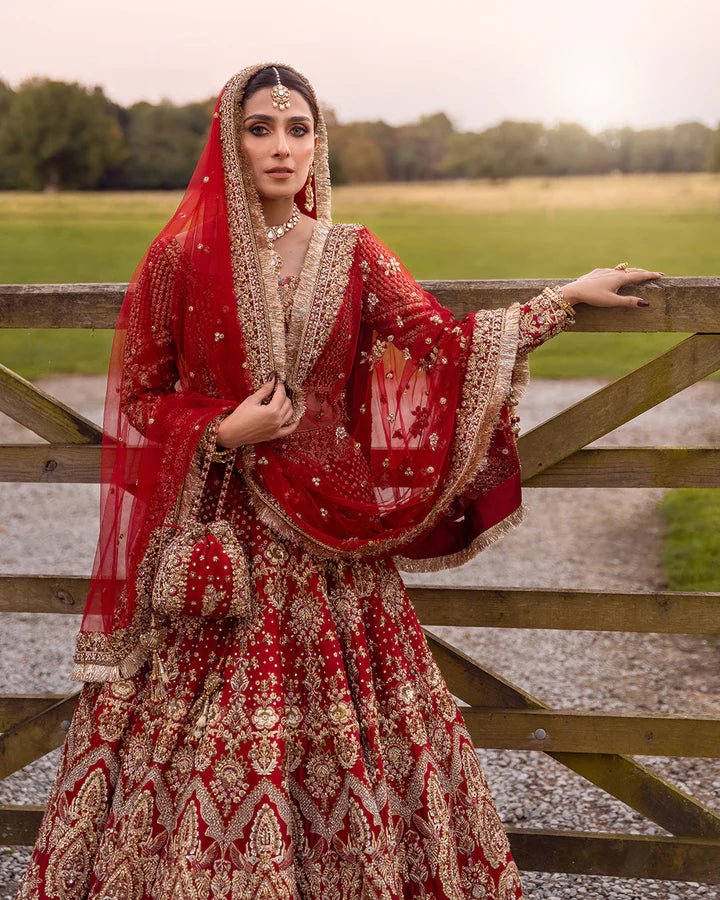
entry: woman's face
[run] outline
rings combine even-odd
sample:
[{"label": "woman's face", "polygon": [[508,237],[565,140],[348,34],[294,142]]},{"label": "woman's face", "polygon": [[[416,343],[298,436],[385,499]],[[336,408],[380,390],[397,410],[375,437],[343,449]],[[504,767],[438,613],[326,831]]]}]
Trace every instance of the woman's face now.
[{"label": "woman's face", "polygon": [[[308,104],[301,94],[294,90],[289,91],[290,104],[287,109],[279,110],[272,105],[271,88],[258,89],[243,105],[243,125],[241,135],[241,147],[249,163],[259,196],[269,199],[280,199],[294,196],[305,184],[317,142],[317,137],[314,132],[312,113]],[[272,174],[271,170],[278,168],[288,170],[283,173]]]}]

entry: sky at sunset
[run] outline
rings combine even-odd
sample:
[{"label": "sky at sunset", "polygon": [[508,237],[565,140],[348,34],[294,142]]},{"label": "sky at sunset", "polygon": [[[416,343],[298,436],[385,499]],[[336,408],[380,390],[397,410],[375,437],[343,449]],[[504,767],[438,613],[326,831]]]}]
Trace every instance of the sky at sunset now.
[{"label": "sky at sunset", "polygon": [[696,120],[715,128],[720,122],[720,0],[558,0],[501,2],[446,0],[442,3],[306,0],[302,2],[188,0],[106,0],[4,0],[0,5],[0,77],[14,87],[27,77],[37,75],[101,86],[110,98],[127,106],[137,100],[186,102],[216,96],[227,79],[244,66],[256,62],[287,62],[309,76],[324,104],[333,108],[341,120],[382,119],[394,125],[442,110],[449,114],[458,129],[479,130],[507,118],[553,123],[575,121],[594,131],[613,126],[654,127]]}]

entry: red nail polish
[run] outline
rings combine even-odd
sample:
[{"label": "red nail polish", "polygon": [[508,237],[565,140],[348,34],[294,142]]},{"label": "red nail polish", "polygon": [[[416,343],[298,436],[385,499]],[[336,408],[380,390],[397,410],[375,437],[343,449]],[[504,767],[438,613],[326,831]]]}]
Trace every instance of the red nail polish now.
[{"label": "red nail polish", "polygon": [[649,306],[650,302],[646,300],[642,299],[641,298],[638,302],[638,306]]}]

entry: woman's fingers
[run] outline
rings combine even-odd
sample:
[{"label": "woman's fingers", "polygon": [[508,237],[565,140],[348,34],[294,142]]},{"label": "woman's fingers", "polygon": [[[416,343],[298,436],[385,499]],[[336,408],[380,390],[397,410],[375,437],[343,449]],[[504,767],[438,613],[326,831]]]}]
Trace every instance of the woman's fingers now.
[{"label": "woman's fingers", "polygon": [[263,405],[267,405],[270,401],[270,398],[273,388],[274,377],[267,380],[251,395],[255,401]]},{"label": "woman's fingers", "polygon": [[277,380],[275,386],[275,390],[268,406],[275,411],[280,408],[287,397],[285,390],[284,382]]},{"label": "woman's fingers", "polygon": [[628,282],[634,282],[653,279],[660,277],[663,277],[661,273],[643,269],[641,268],[635,268],[631,269],[625,270]]},{"label": "woman's fingers", "polygon": [[617,306],[626,306],[630,307],[645,306],[649,306],[649,301],[639,297],[631,295],[622,295],[610,292],[610,296],[612,299],[612,305]]},{"label": "woman's fingers", "polygon": [[279,413],[280,421],[283,422],[285,421],[292,415],[293,407],[291,400],[287,397],[285,402],[282,406]]},{"label": "woman's fingers", "polygon": [[281,381],[277,381],[276,390],[270,403],[268,406],[277,417],[278,427],[282,429],[283,434],[289,433],[289,427],[284,424],[292,418],[293,409],[293,405],[285,390],[285,384]]},{"label": "woman's fingers", "polygon": [[282,425],[282,435],[283,437],[295,431],[299,424],[299,419],[294,422]]}]

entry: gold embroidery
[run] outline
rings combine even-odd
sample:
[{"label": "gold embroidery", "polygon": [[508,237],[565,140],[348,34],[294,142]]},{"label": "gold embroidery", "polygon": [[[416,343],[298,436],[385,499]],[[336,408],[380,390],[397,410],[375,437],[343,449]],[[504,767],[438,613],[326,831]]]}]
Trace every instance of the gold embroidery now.
[{"label": "gold embroidery", "polygon": [[310,279],[301,282],[296,296],[288,348],[288,354],[293,363],[291,386],[298,388],[302,386],[326,344],[344,298],[354,254],[358,226],[350,224],[336,224],[329,229],[324,249],[318,260],[315,283],[311,284]]},{"label": "gold embroidery", "polygon": [[[319,562],[258,525],[253,542],[262,594],[248,621],[187,618],[174,622],[163,652],[170,668],[173,657],[183,661],[182,672],[169,684],[167,701],[154,703],[145,676],[83,687],[19,900],[46,894],[52,900],[84,899],[94,876],[97,896],[243,900],[248,897],[322,896],[321,884],[344,884],[342,900],[362,900],[372,884],[373,896],[392,900],[410,885],[462,900],[483,885],[488,895],[514,900],[522,896],[519,877],[467,728],[430,650],[400,575],[390,560]],[[378,690],[370,673],[390,656],[394,662]],[[40,866],[38,854],[49,854],[47,866]]]},{"label": "gold embroidery", "polygon": [[386,260],[383,256],[379,256],[377,261],[379,266],[383,269],[386,275],[393,275],[398,274],[401,270],[401,266],[399,262],[396,258],[391,256]]},{"label": "gold embroidery", "polygon": [[[256,482],[247,463],[245,467],[246,481],[257,515],[278,534],[300,542],[310,552],[321,558],[355,558],[376,555],[412,538],[433,525],[450,507],[453,501],[477,474],[485,456],[497,414],[512,389],[515,396],[520,396],[529,376],[525,356],[516,356],[519,321],[519,303],[504,309],[482,311],[475,318],[461,401],[457,414],[457,424],[450,454],[450,466],[439,498],[423,520],[400,538],[367,540],[361,548],[348,539],[348,549],[333,547],[304,531],[285,511],[283,507]],[[402,556],[393,557],[397,567],[406,571],[433,571],[461,564],[522,522],[526,507],[522,503],[512,514],[479,534],[468,548],[458,553],[427,559],[414,559]],[[395,413],[388,413],[386,417],[392,424]],[[440,398],[440,403],[447,403],[446,398]]]},{"label": "gold embroidery", "polygon": [[241,149],[241,124],[239,119],[242,96],[247,82],[260,67],[252,66],[237,74],[226,84],[220,103],[220,125],[234,285],[239,318],[242,325],[252,389],[257,390],[273,370],[293,388],[293,422],[304,414],[304,398],[301,388],[302,378],[296,375],[298,365],[305,365],[302,330],[305,324],[305,315],[321,261],[323,245],[331,229],[330,184],[326,126],[322,117],[317,128],[318,145],[314,157],[314,175],[317,194],[317,217],[301,276],[286,342],[283,308],[266,234],[263,212],[252,175]]}]

